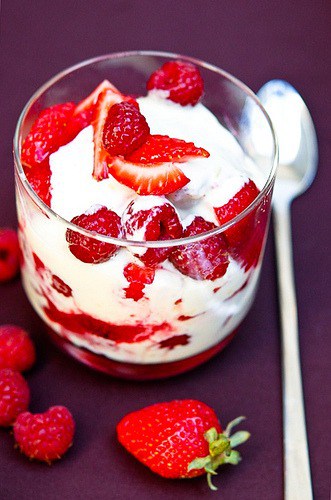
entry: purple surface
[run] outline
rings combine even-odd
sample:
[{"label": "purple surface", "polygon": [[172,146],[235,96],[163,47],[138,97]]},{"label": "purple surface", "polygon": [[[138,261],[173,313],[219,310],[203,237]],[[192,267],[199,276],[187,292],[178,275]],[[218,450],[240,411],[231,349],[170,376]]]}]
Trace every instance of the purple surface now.
[{"label": "purple surface", "polygon": [[[78,422],[74,446],[62,461],[50,467],[28,461],[13,448],[13,437],[6,431],[0,430],[0,498],[15,499],[119,498],[160,499],[186,498],[273,499],[282,499],[281,385],[280,380],[278,316],[273,244],[271,235],[268,242],[260,287],[254,306],[242,326],[239,335],[223,353],[203,366],[177,378],[160,382],[138,383],[116,380],[94,372],[65,356],[48,342],[41,322],[31,308],[18,281],[0,287],[0,323],[14,322],[29,329],[37,343],[39,363],[27,376],[32,392],[31,411],[43,411],[52,404],[64,404],[70,408]],[[52,2],[12,0],[1,4],[1,61],[0,226],[16,225],[11,144],[14,128],[21,109],[32,93],[52,75],[72,64],[93,56],[110,52],[138,49],[168,50],[201,58],[222,67],[241,79],[256,91],[266,81],[273,78],[286,78],[302,93],[312,113],[317,129],[320,159],[318,176],[310,190],[293,204],[293,232],[304,386],[315,498],[326,500],[329,492],[328,457],[325,444],[330,418],[330,383],[325,383],[330,354],[330,288],[327,278],[330,268],[330,170],[329,92],[331,77],[327,64],[330,42],[331,7],[323,0],[305,0],[257,2],[235,1],[206,2],[190,0],[164,2],[160,0],[71,2],[57,0]],[[189,397],[201,399],[215,408],[224,423],[240,414],[247,415],[246,428],[252,432],[252,439],[242,447],[243,462],[236,468],[226,467],[214,482],[221,488],[217,494],[209,492],[204,479],[188,481],[166,481],[153,474],[128,455],[115,440],[115,425],[127,412],[158,401]]]}]

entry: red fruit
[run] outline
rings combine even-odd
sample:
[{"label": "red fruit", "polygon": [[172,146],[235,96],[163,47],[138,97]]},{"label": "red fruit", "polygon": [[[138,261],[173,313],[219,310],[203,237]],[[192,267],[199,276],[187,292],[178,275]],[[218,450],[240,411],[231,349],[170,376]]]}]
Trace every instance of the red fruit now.
[{"label": "red fruit", "polygon": [[22,371],[29,370],[35,362],[36,357],[34,345],[28,333],[23,329],[14,325],[2,325],[0,328],[0,369],[7,368],[17,371]]},{"label": "red fruit", "polygon": [[[69,249],[76,258],[86,263],[101,263],[107,261],[114,254],[118,247],[115,245],[99,241],[93,238],[85,236],[68,228],[66,234],[66,239],[69,244]],[[114,212],[102,206],[93,213],[85,213],[75,217],[70,221],[78,226],[105,236],[120,237],[121,233],[121,224],[120,217]]]},{"label": "red fruit", "polygon": [[44,203],[49,206],[51,205],[51,189],[50,191],[51,184],[50,180],[51,178],[51,174],[48,157],[46,160],[38,165],[30,166],[31,165],[22,164],[28,181],[35,192]]},{"label": "red fruit", "polygon": [[30,397],[30,392],[27,383],[20,373],[12,370],[8,368],[0,369],[0,426],[7,427],[13,424],[19,414],[28,408]]},{"label": "red fruit", "polygon": [[[224,205],[220,207],[214,207],[214,211],[220,224],[223,224],[231,220],[238,215],[252,203],[258,195],[260,191],[252,180],[249,180],[240,190],[240,191]],[[254,226],[254,212],[247,216],[243,220],[236,224],[225,232],[227,239],[231,245],[237,245],[245,241],[252,229],[252,222]]]},{"label": "red fruit", "polygon": [[127,158],[129,162],[146,164],[153,163],[176,162],[184,162],[195,157],[209,157],[209,153],[205,149],[197,147],[191,142],[186,142],[183,140],[161,135],[150,135],[146,140],[143,145],[130,155]]},{"label": "red fruit", "polygon": [[21,162],[31,167],[37,166],[44,162],[48,157],[52,153],[59,149],[59,147],[71,141],[74,137],[71,129],[68,125],[74,112],[75,106],[71,101],[66,103],[57,105],[44,109],[40,114],[32,126],[30,131],[23,143],[21,157]]},{"label": "red fruit", "polygon": [[69,410],[63,406],[53,406],[44,413],[36,414],[32,414],[28,412],[21,413],[14,424],[14,437],[22,453],[32,459],[35,459],[49,463],[55,460],[60,459],[72,444],[75,428],[75,422]]},{"label": "red fruit", "polygon": [[113,158],[108,166],[110,172],[116,180],[134,190],[141,195],[166,195],[178,190],[185,186],[189,181],[177,164],[196,157],[208,157],[209,153],[202,148],[195,147],[193,143],[186,143],[185,141],[160,135],[150,135],[144,144],[124,160],[117,157]]},{"label": "red fruit", "polygon": [[143,144],[149,135],[150,131],[149,127],[145,118],[140,112],[134,104],[127,102],[122,102],[112,106],[108,113],[104,127],[103,134],[103,144],[105,149],[113,156],[118,155],[126,156],[130,154],[136,149]]},{"label": "red fruit", "polygon": [[103,142],[103,132],[110,108],[115,104],[128,101],[131,103],[135,101],[131,97],[125,96],[119,92],[113,85],[112,88],[108,88],[100,93],[95,108],[94,117],[92,122],[94,130],[94,168],[93,175],[98,181],[108,177],[109,174],[108,169],[108,163],[111,162],[111,157],[104,147]]},{"label": "red fruit", "polygon": [[5,282],[15,277],[19,270],[19,247],[17,234],[15,230],[8,228],[0,228],[0,283]]},{"label": "red fruit", "polygon": [[[165,203],[163,199],[151,198],[151,202],[156,204],[149,209],[143,210],[139,209],[139,200],[131,202],[125,211],[122,217],[126,238],[138,241],[149,241],[166,240],[180,238],[182,233],[182,227],[179,218],[175,209],[170,203]],[[171,252],[171,248],[148,248],[142,255],[138,249],[136,253],[133,246],[132,251],[148,266],[154,266],[163,261],[168,257]]]},{"label": "red fruit", "polygon": [[92,93],[83,100],[79,102],[74,111],[71,123],[71,126],[76,127],[78,132],[79,131],[91,124],[93,119],[96,105],[99,96],[103,91],[108,89],[115,93],[120,93],[108,80],[104,80],[94,89]]},{"label": "red fruit", "polygon": [[[229,245],[230,250],[233,256],[243,261],[248,268],[256,264],[259,255],[263,240],[263,230],[261,235],[261,233],[255,219],[256,213],[255,209],[249,214],[230,228],[224,232]],[[214,208],[215,213],[220,224],[223,224],[231,220],[242,212],[253,202],[260,192],[253,181],[249,180],[239,191],[236,195],[232,198],[223,206]]]},{"label": "red fruit", "polygon": [[[174,249],[169,258],[173,265],[183,274],[187,275],[196,280],[214,280],[224,275],[229,265],[227,244],[222,234],[217,234],[200,241],[177,247]],[[201,216],[196,216],[190,225],[184,231],[182,236],[185,237],[201,234],[216,228],[214,223],[204,220]]]},{"label": "red fruit", "polygon": [[134,190],[140,195],[166,195],[178,190],[185,186],[190,181],[175,163],[136,164],[123,160],[116,156],[109,165],[109,171],[114,178],[119,182]]},{"label": "red fruit", "polygon": [[151,90],[156,89],[169,91],[168,99],[169,99],[184,106],[189,104],[193,105],[197,104],[203,93],[204,85],[199,69],[194,65],[190,63],[181,61],[171,61],[166,63],[160,68],[152,74],[147,83],[147,90]]},{"label": "red fruit", "polygon": [[143,291],[146,284],[150,284],[153,282],[155,275],[155,269],[131,263],[124,267],[123,273],[125,277],[129,283],[129,286],[125,290],[125,294],[126,298],[131,298],[136,301],[140,300],[144,295]]},{"label": "red fruit", "polygon": [[[210,476],[220,464],[227,463],[237,464],[240,459],[239,453],[231,449],[229,436],[232,427],[241,421],[243,416],[232,422],[222,434],[222,429],[214,410],[202,402],[195,400],[176,400],[169,402],[155,404],[129,414],[123,418],[117,426],[117,436],[122,445],[141,462],[154,472],[166,478],[189,478],[198,476],[208,472],[208,480],[211,487],[216,489],[211,483]],[[242,431],[233,436],[233,447],[247,440],[249,436],[248,432]]]}]

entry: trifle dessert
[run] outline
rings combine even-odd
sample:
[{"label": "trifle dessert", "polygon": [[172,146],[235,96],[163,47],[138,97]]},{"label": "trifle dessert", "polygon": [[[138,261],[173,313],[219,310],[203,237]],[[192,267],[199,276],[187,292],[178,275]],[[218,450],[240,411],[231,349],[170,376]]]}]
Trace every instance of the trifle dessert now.
[{"label": "trifle dessert", "polygon": [[23,284],[32,305],[48,326],[53,340],[67,351],[89,365],[111,374],[135,378],[158,378],[182,372],[211,357],[229,342],[250,307],[256,290],[266,234],[275,166],[275,151],[270,152],[270,158],[260,158],[249,139],[250,133],[246,110],[253,106],[271,137],[273,133],[267,117],[252,93],[233,78],[217,69],[187,58],[148,53],[126,53],[99,58],[70,69],[52,80],[33,96],[21,115],[14,142],[16,164],[17,196]]}]

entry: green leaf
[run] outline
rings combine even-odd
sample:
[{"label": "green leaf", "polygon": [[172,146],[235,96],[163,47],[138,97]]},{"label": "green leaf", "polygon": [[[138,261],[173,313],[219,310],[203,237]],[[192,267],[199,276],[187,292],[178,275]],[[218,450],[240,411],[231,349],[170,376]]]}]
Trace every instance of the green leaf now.
[{"label": "green leaf", "polygon": [[246,431],[239,431],[230,437],[230,443],[232,448],[234,448],[239,445],[243,443],[249,439],[250,437],[250,433]]},{"label": "green leaf", "polygon": [[190,470],[197,469],[201,469],[206,467],[210,462],[211,461],[210,456],[206,456],[208,457],[198,458],[194,459],[188,466],[188,473]]},{"label": "green leaf", "polygon": [[209,444],[218,439],[218,435],[217,431],[215,427],[211,427],[204,435],[204,437]]},{"label": "green leaf", "polygon": [[224,462],[229,464],[236,465],[241,461],[241,457],[239,452],[236,450],[232,450],[230,455],[226,457],[225,458]]},{"label": "green leaf", "polygon": [[234,427],[236,426],[244,420],[247,418],[245,416],[241,416],[237,418],[230,422],[229,423],[226,428],[223,434],[229,437],[233,428]]}]

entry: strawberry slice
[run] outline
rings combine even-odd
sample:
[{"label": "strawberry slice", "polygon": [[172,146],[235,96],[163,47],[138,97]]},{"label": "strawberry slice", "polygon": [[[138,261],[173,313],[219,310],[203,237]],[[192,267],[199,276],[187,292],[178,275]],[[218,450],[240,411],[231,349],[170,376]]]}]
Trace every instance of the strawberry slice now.
[{"label": "strawberry slice", "polygon": [[120,95],[120,93],[108,80],[104,80],[94,89],[92,93],[83,100],[79,102],[74,111],[72,125],[76,125],[78,132],[92,123],[93,118],[96,105],[99,96],[102,92],[106,90],[110,90],[114,93]]},{"label": "strawberry slice", "polygon": [[93,175],[98,181],[108,177],[109,173],[107,164],[111,162],[112,158],[103,146],[103,134],[106,121],[110,108],[115,104],[122,102],[135,102],[132,97],[121,94],[115,87],[111,86],[113,88],[107,88],[100,93],[95,108],[94,118],[92,122],[94,129],[94,168]]},{"label": "strawberry slice", "polygon": [[188,143],[182,140],[160,135],[150,135],[144,144],[129,156],[125,160],[119,157],[113,157],[108,165],[109,170],[112,176],[118,181],[134,190],[140,195],[166,195],[178,190],[185,186],[190,180],[182,171],[177,164],[196,157],[208,157],[209,153],[202,148],[198,148],[192,143]]},{"label": "strawberry slice", "polygon": [[141,147],[137,149],[130,155],[125,158],[132,163],[140,163],[144,164],[170,162],[183,162],[193,157],[209,157],[209,153],[205,149],[196,147],[193,142],[186,142],[180,139],[172,138],[166,135],[150,135]]},{"label": "strawberry slice", "polygon": [[108,165],[111,175],[119,182],[129,187],[135,191],[140,195],[164,195],[169,194],[185,186],[190,181],[175,163],[137,164],[128,162],[118,157],[114,157]]}]

